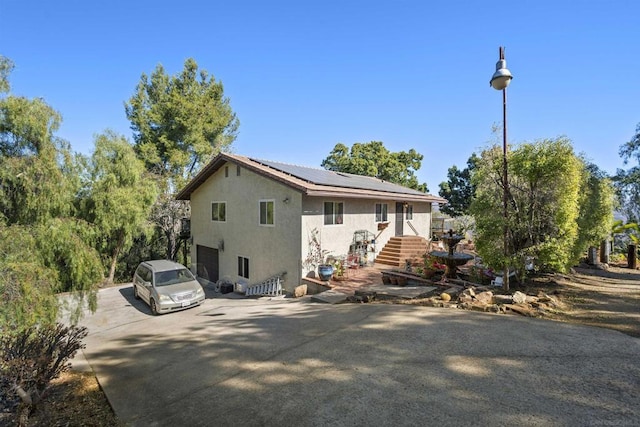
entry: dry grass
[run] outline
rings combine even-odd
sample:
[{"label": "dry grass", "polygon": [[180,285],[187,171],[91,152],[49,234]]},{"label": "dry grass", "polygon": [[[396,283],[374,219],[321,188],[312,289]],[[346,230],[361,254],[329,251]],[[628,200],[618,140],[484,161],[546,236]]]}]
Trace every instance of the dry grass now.
[{"label": "dry grass", "polygon": [[53,381],[52,386],[46,399],[29,419],[29,426],[61,426],[112,427],[121,426],[94,375],[90,373],[71,372],[64,373],[60,378]]}]

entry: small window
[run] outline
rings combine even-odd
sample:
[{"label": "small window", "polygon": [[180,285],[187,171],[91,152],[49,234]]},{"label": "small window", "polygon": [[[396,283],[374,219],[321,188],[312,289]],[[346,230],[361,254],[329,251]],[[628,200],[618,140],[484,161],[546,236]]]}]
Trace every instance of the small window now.
[{"label": "small window", "polygon": [[228,166],[225,166],[225,178],[229,176],[229,170]]},{"label": "small window", "polygon": [[240,165],[237,165],[237,168],[236,175],[239,176],[241,175],[241,169]]},{"label": "small window", "polygon": [[413,205],[407,205],[406,208],[406,220],[412,220],[413,218]]},{"label": "small window", "polygon": [[375,221],[378,222],[384,222],[388,221],[388,205],[385,203],[379,203],[375,205],[375,214],[376,218]]},{"label": "small window", "polygon": [[344,202],[324,202],[324,225],[330,225],[337,224],[335,225],[343,224],[344,208]]},{"label": "small window", "polygon": [[212,208],[211,217],[212,221],[223,222],[227,221],[226,220],[226,202],[212,202]]},{"label": "small window", "polygon": [[275,200],[262,200],[259,207],[260,213],[259,211],[260,217],[260,225],[275,225]]},{"label": "small window", "polygon": [[244,257],[239,256],[238,259],[238,276],[248,279],[249,279],[249,259]]},{"label": "small window", "polygon": [[151,283],[152,279],[151,271],[146,268],[147,267],[140,266],[136,272],[136,273],[142,282],[147,282]]}]

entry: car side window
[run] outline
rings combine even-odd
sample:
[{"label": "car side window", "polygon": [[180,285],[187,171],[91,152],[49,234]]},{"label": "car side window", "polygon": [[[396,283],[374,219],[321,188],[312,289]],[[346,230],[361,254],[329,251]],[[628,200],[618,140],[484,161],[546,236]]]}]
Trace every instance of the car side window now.
[{"label": "car side window", "polygon": [[143,282],[151,282],[151,272],[146,268],[142,266],[141,265],[138,269],[137,274]]}]

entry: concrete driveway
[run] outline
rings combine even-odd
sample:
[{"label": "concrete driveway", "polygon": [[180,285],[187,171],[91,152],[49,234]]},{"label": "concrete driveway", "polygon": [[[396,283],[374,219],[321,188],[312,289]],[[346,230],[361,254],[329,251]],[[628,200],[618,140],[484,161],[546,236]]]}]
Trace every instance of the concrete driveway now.
[{"label": "concrete driveway", "polygon": [[352,304],[332,305],[313,303],[308,299],[268,299],[208,298],[202,306],[185,311],[154,317],[144,303],[134,300],[131,286],[100,290],[98,312],[81,321],[89,330],[84,354],[120,419],[129,426],[414,426],[418,425],[569,426],[639,425],[640,421],[640,340],[614,331],[535,319],[415,306]]}]

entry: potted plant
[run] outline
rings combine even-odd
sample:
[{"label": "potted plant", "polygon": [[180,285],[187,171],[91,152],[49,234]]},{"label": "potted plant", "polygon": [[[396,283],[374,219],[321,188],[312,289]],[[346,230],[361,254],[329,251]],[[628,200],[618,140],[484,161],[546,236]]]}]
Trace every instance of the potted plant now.
[{"label": "potted plant", "polygon": [[308,253],[302,265],[312,271],[317,270],[320,280],[327,281],[330,279],[333,273],[334,269],[333,265],[325,262],[325,256],[330,252],[322,249],[318,228],[314,228],[309,232],[308,247]]},{"label": "potted plant", "polygon": [[446,265],[439,263],[436,258],[428,254],[424,254],[423,257],[424,263],[422,271],[422,276],[425,278],[430,279],[437,274],[442,272],[446,270]]},{"label": "potted plant", "polygon": [[344,280],[345,278],[345,263],[344,259],[343,259],[338,258],[333,260],[333,265],[334,269],[333,274],[333,278],[336,280]]}]

